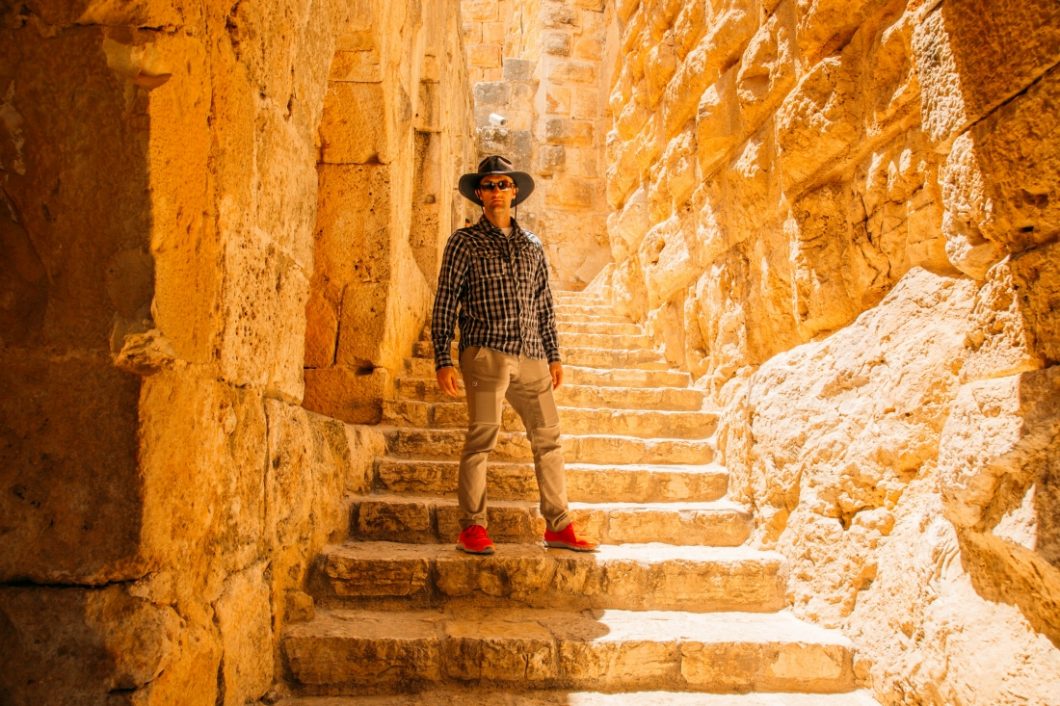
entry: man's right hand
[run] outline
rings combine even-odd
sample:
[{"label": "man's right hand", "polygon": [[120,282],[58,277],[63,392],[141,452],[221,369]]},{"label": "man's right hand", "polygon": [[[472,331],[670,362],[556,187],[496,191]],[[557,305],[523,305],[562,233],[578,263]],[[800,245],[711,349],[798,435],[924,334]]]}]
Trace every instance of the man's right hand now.
[{"label": "man's right hand", "polygon": [[457,380],[458,376],[455,368],[451,366],[448,366],[437,369],[436,373],[436,377],[439,388],[447,395],[454,397],[459,397],[459,392]]}]

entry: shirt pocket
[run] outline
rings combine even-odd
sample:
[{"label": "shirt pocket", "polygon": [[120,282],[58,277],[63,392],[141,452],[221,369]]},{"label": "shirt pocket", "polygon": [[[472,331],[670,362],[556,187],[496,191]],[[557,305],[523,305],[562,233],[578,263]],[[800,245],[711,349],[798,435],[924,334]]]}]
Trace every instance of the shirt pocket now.
[{"label": "shirt pocket", "polygon": [[508,275],[505,258],[498,256],[482,256],[475,260],[472,269],[477,278],[485,280],[493,280],[504,277]]}]

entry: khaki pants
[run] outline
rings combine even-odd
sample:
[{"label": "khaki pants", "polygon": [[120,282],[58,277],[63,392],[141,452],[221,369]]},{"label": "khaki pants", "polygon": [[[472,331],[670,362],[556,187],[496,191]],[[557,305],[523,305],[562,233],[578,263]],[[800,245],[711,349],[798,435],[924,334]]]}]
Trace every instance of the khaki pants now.
[{"label": "khaki pants", "polygon": [[486,468],[488,455],[494,449],[501,423],[502,401],[506,398],[523,421],[532,450],[540,497],[540,511],[551,531],[560,531],[569,524],[564,464],[559,438],[560,434],[558,414],[553,395],[551,377],[546,361],[513,356],[489,348],[469,347],[459,357],[468,405],[468,429],[459,469],[458,492],[462,529],[474,524],[487,527],[486,488]]}]

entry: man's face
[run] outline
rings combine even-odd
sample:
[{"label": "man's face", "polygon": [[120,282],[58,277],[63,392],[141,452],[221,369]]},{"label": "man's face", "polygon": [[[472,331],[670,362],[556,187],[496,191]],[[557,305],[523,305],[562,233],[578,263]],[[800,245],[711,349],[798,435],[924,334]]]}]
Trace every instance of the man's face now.
[{"label": "man's face", "polygon": [[517,194],[517,188],[513,180],[505,176],[498,175],[484,177],[479,184],[476,193],[485,206],[492,208],[510,208],[512,202]]}]

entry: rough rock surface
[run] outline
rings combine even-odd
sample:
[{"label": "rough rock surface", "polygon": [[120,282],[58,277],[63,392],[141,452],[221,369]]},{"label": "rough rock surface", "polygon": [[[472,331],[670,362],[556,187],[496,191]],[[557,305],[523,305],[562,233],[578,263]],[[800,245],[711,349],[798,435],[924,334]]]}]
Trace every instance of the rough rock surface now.
[{"label": "rough rock surface", "polygon": [[614,262],[599,280],[612,286],[621,308],[649,327],[665,356],[690,370],[725,410],[720,423],[720,461],[731,470],[738,496],[757,513],[757,539],[793,562],[789,594],[799,614],[844,629],[856,640],[879,698],[890,704],[1048,704],[1059,694],[1057,518],[1057,286],[1058,125],[1060,8],[1045,0],[1010,5],[979,0],[844,2],[802,0],[678,3],[661,0],[616,2],[624,59],[612,84],[608,174],[609,232]]},{"label": "rough rock surface", "polygon": [[382,437],[374,430],[344,424],[378,417],[385,387],[422,328],[444,234],[456,216],[452,173],[439,164],[465,162],[472,110],[462,51],[455,2],[412,1],[224,2],[37,0],[0,4],[0,547],[0,702],[16,704],[241,704],[259,701],[275,684],[278,630],[313,613],[303,585],[310,560],[345,525],[345,496],[362,490]]}]

